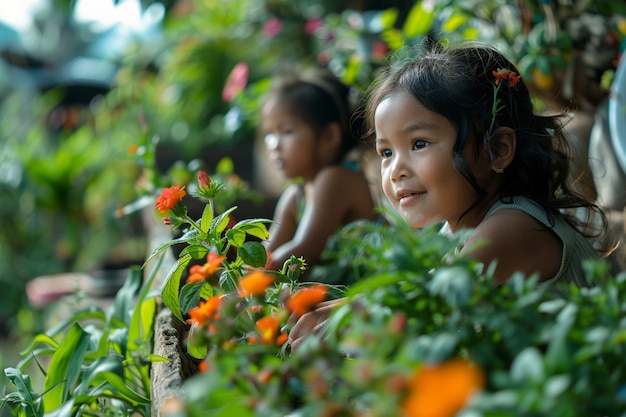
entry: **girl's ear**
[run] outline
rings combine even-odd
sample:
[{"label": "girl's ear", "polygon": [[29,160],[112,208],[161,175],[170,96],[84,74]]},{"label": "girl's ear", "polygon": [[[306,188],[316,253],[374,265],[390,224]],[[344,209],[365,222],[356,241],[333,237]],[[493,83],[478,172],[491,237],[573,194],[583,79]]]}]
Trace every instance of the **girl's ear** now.
[{"label": "girl's ear", "polygon": [[492,170],[498,173],[502,173],[511,163],[515,155],[516,147],[516,134],[514,130],[508,127],[499,127],[494,136],[495,139],[492,143],[492,149],[493,159],[491,162],[491,166]]}]

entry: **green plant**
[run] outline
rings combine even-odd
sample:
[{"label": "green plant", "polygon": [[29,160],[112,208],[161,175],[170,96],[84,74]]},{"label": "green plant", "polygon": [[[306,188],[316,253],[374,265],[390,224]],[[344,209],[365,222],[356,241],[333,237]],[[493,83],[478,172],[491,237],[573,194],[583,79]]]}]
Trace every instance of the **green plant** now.
[{"label": "green plant", "polygon": [[[191,217],[183,200],[187,194],[185,188],[178,185],[163,189],[156,206],[166,224],[183,230],[182,235],[157,247],[148,258],[147,262],[173,246],[182,245],[176,262],[167,274],[162,293],[163,302],[179,320],[196,324],[199,328],[187,343],[189,354],[198,359],[203,359],[209,352],[210,346],[219,352],[237,341],[266,344],[277,348],[284,344],[287,335],[278,329],[286,323],[289,314],[279,312],[279,308],[304,284],[297,281],[305,266],[304,260],[293,257],[287,261],[281,271],[267,271],[263,269],[267,262],[267,253],[261,242],[269,237],[266,225],[272,220],[259,218],[236,221],[233,217],[236,205],[221,212],[216,211],[216,202],[222,199],[221,194],[228,194],[228,185],[208,176],[203,170],[198,172],[198,184],[193,195],[205,203],[201,216],[197,220]],[[228,310],[228,314],[217,314],[218,310]],[[318,300],[322,301],[326,293],[324,289]],[[225,319],[226,323],[220,323],[220,317]]]},{"label": "green plant", "polygon": [[[439,234],[435,226],[417,232],[399,220],[391,225],[351,224],[340,233],[351,251],[336,254],[338,258],[350,256],[359,280],[346,291],[347,301],[334,310],[321,333],[310,335],[295,351],[274,342],[290,324],[267,332],[273,344],[254,344],[248,338],[260,336],[251,324],[245,336],[233,339],[233,332],[247,303],[242,299],[214,304],[205,317],[191,337],[209,347],[203,371],[185,381],[182,392],[186,416],[272,416],[283,415],[306,416],[332,415],[353,416],[423,415],[419,409],[440,410],[428,415],[447,417],[452,415],[517,416],[625,415],[626,367],[623,360],[626,349],[624,316],[626,308],[619,295],[626,289],[626,272],[610,278],[606,263],[588,263],[588,275],[601,284],[591,289],[568,287],[568,299],[553,296],[548,287],[537,283],[537,276],[514,275],[508,283],[496,288],[490,273],[482,274],[475,263],[458,256],[459,240]],[[272,285],[255,299],[263,305],[276,290]],[[273,305],[274,317],[293,314],[280,303]]]},{"label": "green plant", "polygon": [[[46,416],[118,415],[123,416],[150,415],[150,365],[152,361],[166,360],[151,353],[153,325],[158,300],[149,291],[159,264],[142,284],[142,273],[137,267],[131,269],[128,279],[116,295],[113,305],[106,311],[96,305],[75,311],[67,318],[51,329],[34,337],[30,346],[20,353],[25,358],[15,367],[6,368],[4,372],[15,388],[0,400],[0,410],[10,409],[14,415],[31,417]],[[23,373],[27,367],[39,370],[43,376],[42,387],[34,387],[30,375]]]}]

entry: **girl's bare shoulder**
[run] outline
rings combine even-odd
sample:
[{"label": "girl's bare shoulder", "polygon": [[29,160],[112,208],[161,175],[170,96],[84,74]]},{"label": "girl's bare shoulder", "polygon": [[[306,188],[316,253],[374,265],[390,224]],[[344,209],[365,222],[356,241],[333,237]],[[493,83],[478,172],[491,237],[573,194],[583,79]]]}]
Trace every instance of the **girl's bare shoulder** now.
[{"label": "girl's bare shoulder", "polygon": [[352,187],[355,184],[364,182],[365,177],[362,170],[339,165],[331,165],[326,167],[325,167],[320,171],[316,177],[316,183],[332,184],[337,187],[348,188]]},{"label": "girl's bare shoulder", "polygon": [[558,272],[560,265],[563,245],[559,237],[550,229],[523,211],[512,209],[501,209],[482,221],[476,228],[468,240],[464,249],[470,256],[488,265],[492,260],[497,260],[501,276],[510,276],[513,272],[520,271],[528,274],[539,272],[543,280],[550,278]]}]

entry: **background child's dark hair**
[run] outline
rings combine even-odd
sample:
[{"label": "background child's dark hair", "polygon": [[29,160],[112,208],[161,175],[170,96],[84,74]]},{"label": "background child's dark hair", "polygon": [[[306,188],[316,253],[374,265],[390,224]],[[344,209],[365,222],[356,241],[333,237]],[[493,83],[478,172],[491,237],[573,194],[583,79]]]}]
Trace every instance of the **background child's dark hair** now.
[{"label": "background child's dark hair", "polygon": [[293,114],[309,123],[318,135],[331,123],[338,123],[342,132],[342,142],[340,151],[335,162],[341,161],[359,142],[357,138],[363,122],[355,114],[352,94],[353,90],[327,70],[323,69],[314,69],[303,72],[292,71],[279,73],[274,77],[270,91],[266,99],[275,98],[288,107]]},{"label": "background child's dark hair", "polygon": [[[372,87],[365,110],[369,137],[374,136],[374,115],[376,108],[385,97],[396,90],[404,90],[410,93],[426,108],[447,118],[457,130],[457,139],[453,150],[452,161],[456,170],[468,180],[478,193],[478,203],[485,193],[479,186],[462,152],[469,138],[474,136],[477,156],[483,148],[491,154],[497,145],[495,133],[498,128],[506,126],[514,130],[517,137],[515,157],[502,175],[504,179],[500,193],[503,198],[514,196],[524,196],[538,203],[550,214],[555,214],[565,209],[585,207],[590,210],[589,216],[584,223],[572,215],[565,215],[568,221],[588,236],[597,236],[605,229],[606,219],[599,207],[574,191],[568,183],[569,163],[569,149],[563,128],[566,115],[542,116],[535,114],[528,89],[522,78],[515,86],[503,85],[499,88],[495,97],[496,78],[492,72],[502,69],[519,73],[515,66],[492,46],[478,43],[466,43],[455,45],[447,45],[433,41],[427,41],[417,47],[411,61],[398,68],[391,67]],[[598,213],[603,225],[592,233],[591,224],[593,213]],[[498,100],[496,104],[494,113],[494,99]]]}]

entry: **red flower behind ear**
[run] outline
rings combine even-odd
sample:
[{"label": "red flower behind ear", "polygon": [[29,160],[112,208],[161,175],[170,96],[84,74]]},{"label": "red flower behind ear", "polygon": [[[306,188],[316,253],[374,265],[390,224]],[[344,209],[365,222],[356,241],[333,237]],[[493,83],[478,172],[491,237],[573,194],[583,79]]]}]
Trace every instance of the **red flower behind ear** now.
[{"label": "red flower behind ear", "polygon": [[498,85],[508,82],[508,85],[513,88],[515,88],[520,80],[522,75],[519,75],[513,71],[509,69],[501,69],[503,68],[497,70],[491,71],[495,78],[495,84]]}]

